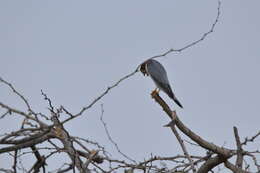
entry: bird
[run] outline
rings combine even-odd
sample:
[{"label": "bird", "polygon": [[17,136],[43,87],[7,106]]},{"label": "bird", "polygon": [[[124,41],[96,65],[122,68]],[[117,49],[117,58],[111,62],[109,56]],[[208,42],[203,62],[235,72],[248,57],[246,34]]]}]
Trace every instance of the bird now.
[{"label": "bird", "polygon": [[145,76],[150,76],[151,78],[154,82],[156,86],[155,90],[152,92],[159,93],[160,90],[164,91],[179,107],[183,108],[183,106],[182,105],[174,94],[171,87],[168,79],[166,70],[165,69],[162,65],[162,64],[157,61],[153,59],[148,59],[140,65],[140,70],[143,74]]}]

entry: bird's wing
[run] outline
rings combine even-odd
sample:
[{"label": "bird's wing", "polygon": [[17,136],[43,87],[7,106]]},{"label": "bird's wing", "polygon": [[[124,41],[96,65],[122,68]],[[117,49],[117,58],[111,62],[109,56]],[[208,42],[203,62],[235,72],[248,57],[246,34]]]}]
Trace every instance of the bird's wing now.
[{"label": "bird's wing", "polygon": [[147,63],[147,71],[150,76],[159,88],[165,92],[168,96],[174,100],[176,104],[183,108],[183,107],[176,97],[175,96],[172,91],[170,84],[168,80],[167,73],[162,65],[158,62],[154,60],[149,60]]},{"label": "bird's wing", "polygon": [[154,81],[155,83],[160,84],[160,86],[166,85],[164,86],[169,85],[170,87],[167,75],[167,73],[162,65],[158,62],[154,60],[149,60],[147,63],[147,69],[148,73]]}]

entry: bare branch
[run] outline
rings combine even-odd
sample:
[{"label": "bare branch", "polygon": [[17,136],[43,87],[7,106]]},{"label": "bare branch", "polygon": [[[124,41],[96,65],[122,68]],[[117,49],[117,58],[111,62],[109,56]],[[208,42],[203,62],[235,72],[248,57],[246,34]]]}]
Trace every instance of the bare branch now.
[{"label": "bare branch", "polygon": [[258,171],[259,173],[260,171],[260,165],[257,161],[256,156],[250,153],[246,153],[246,155],[251,157],[254,162],[255,165]]},{"label": "bare branch", "polygon": [[[171,129],[176,137],[179,143],[180,144],[185,156],[187,157],[189,161],[193,172],[195,173],[196,171],[193,160],[191,159],[190,155],[189,155],[187,150],[182,139],[181,138],[177,130],[178,129],[176,129],[174,124],[172,124]],[[172,113],[176,113],[175,111]]]},{"label": "bare branch", "polygon": [[[69,171],[73,169],[73,165],[72,164],[64,163],[61,167],[55,170],[54,170],[47,173],[64,173]],[[62,168],[66,166],[69,166],[65,168]]]},{"label": "bare branch", "polygon": [[83,160],[81,160],[77,151],[74,147],[73,145],[73,141],[70,137],[69,133],[68,133],[60,122],[58,118],[54,112],[52,112],[53,114],[52,118],[54,123],[54,128],[53,128],[55,136],[61,141],[64,147],[64,149],[70,158],[73,163],[76,167],[80,173],[88,173],[89,171],[86,167],[85,169],[82,161]]},{"label": "bare branch", "polygon": [[120,84],[120,83],[129,78],[135,74],[139,71],[139,65],[134,71],[128,74],[120,79],[115,83],[107,88],[100,96],[95,99],[87,106],[82,108],[82,110],[80,112],[73,116],[71,116],[72,115],[68,110],[64,108],[64,106],[62,106],[62,109],[70,115],[70,116],[70,117],[65,120],[61,122],[63,124],[77,117],[82,115],[86,110],[90,108],[96,103],[100,100],[107,94],[108,94],[110,90],[111,90]]},{"label": "bare branch", "polygon": [[[62,124],[63,124],[77,117],[82,115],[86,110],[90,108],[102,98],[107,94],[109,93],[109,91],[117,86],[122,82],[127,79],[136,74],[139,70],[140,65],[138,65],[136,69],[132,72],[123,77],[116,82],[112,85],[107,88],[101,95],[92,101],[89,105],[82,108],[80,112],[75,115],[72,115],[63,105],[62,107],[63,109],[70,117],[63,121],[62,120]],[[205,39],[208,35],[214,31],[215,27],[219,20],[220,14],[220,8],[221,4],[220,0],[218,2],[217,14],[216,18],[211,27],[209,31],[203,34],[203,36],[199,39],[181,48],[177,49],[173,49],[173,48],[169,50],[164,53],[157,55],[151,57],[146,59],[153,59],[161,57],[164,57],[169,54],[173,52],[181,52],[197,44]]]},{"label": "bare branch", "polygon": [[112,138],[108,130],[107,125],[104,121],[103,118],[104,113],[103,104],[101,104],[101,113],[100,120],[102,123],[105,130],[107,136],[109,140],[115,147],[118,152],[119,153],[124,157],[129,160],[135,163],[137,162],[125,154],[121,151],[118,145]]},{"label": "bare branch", "polygon": [[[26,133],[29,133],[32,137],[33,133],[37,132],[41,130],[40,128],[23,128],[25,129],[21,129],[17,131],[14,131],[8,134],[9,133],[7,133],[2,136],[5,136],[1,139],[0,140],[0,144],[9,144],[8,139],[14,137],[12,138],[19,136],[26,135]],[[13,144],[12,142],[11,144]]]},{"label": "bare branch", "polygon": [[12,170],[8,169],[0,168],[0,172],[9,173],[14,173]]},{"label": "bare branch", "polygon": [[240,139],[238,132],[238,131],[237,127],[234,126],[233,128],[236,142],[237,148],[237,154],[236,165],[238,168],[242,168],[243,162],[243,151]]},{"label": "bare branch", "polygon": [[234,173],[250,173],[250,172],[243,170],[241,170],[243,169],[239,167],[234,165],[228,161],[225,161],[225,166],[229,169]]},{"label": "bare branch", "polygon": [[57,171],[57,173],[64,173],[69,171],[73,169],[73,165],[71,163],[67,168]]},{"label": "bare branch", "polygon": [[220,14],[221,1],[219,0],[218,2],[217,15],[215,20],[211,26],[210,30],[207,32],[203,34],[201,38],[195,41],[194,41],[187,45],[181,48],[177,49],[173,49],[173,48],[169,50],[162,54],[154,56],[148,59],[153,59],[157,58],[164,57],[169,54],[173,52],[182,52],[182,51],[191,47],[199,43],[205,39],[209,34],[213,33],[214,30],[216,25],[217,24],[219,20]]},{"label": "bare branch", "polygon": [[18,144],[13,146],[2,148],[0,148],[0,154],[3,153],[17,150],[30,147],[37,144],[41,143],[53,137],[54,136],[50,133],[48,133],[38,138],[34,139],[31,140],[23,143]]},{"label": "bare branch", "polygon": [[94,141],[92,141],[88,139],[80,138],[82,137],[71,136],[72,139],[78,142],[80,141],[78,140],[82,141],[86,142],[85,143],[93,145],[97,147],[100,152],[101,150],[103,154],[107,157],[110,157],[107,155],[112,155],[106,151],[104,146],[102,146],[98,143]]},{"label": "bare branch", "polygon": [[32,151],[34,154],[37,160],[36,162],[30,170],[29,172],[32,172],[30,171],[34,170],[34,172],[39,172],[41,167],[42,169],[43,167],[43,171],[44,169],[45,171],[46,159],[43,155],[42,157],[39,152],[35,146],[31,146]]},{"label": "bare branch", "polygon": [[[49,130],[43,130],[43,132],[41,132],[34,134],[30,134],[30,136],[29,137],[25,137],[21,139],[14,140],[12,139],[7,139],[13,136],[14,137],[19,137],[17,136],[22,137],[18,134],[20,133],[11,133],[11,134],[6,136],[0,140],[0,144],[19,144],[27,142],[29,142],[36,139],[41,137],[49,132]],[[18,130],[17,132],[19,132]],[[31,130],[30,132],[32,132]]]},{"label": "bare branch", "polygon": [[221,163],[225,162],[226,158],[222,156],[218,155],[217,156],[210,158],[200,167],[197,173],[207,173],[215,167]]},{"label": "bare branch", "polygon": [[[232,155],[232,151],[226,148],[222,147],[220,147],[203,139],[192,131],[180,121],[176,113],[172,113],[171,109],[169,107],[166,103],[158,94],[159,93],[154,93],[152,96],[155,100],[163,109],[166,113],[181,131],[191,139],[202,147],[215,153],[222,155],[226,157],[230,157]],[[172,123],[169,123],[169,127],[173,128],[172,127]]]},{"label": "bare branch", "polygon": [[48,98],[47,94],[44,93],[42,89],[41,92],[41,93],[44,97],[44,100],[47,100],[51,111],[54,112],[54,106],[53,106],[51,101],[50,98]]},{"label": "bare branch", "polygon": [[18,172],[17,171],[17,150],[15,150],[14,153],[14,160],[13,167],[14,173]]},{"label": "bare branch", "polygon": [[244,141],[244,142],[241,143],[241,145],[245,145],[249,142],[253,142],[259,135],[260,137],[260,130],[259,132],[250,138],[246,137]]},{"label": "bare branch", "polygon": [[[75,172],[77,171],[81,173],[96,172],[112,173],[113,172],[142,172],[146,173],[157,172],[174,172],[183,173],[196,172],[195,168],[199,167],[198,173],[215,172],[215,167],[223,163],[222,169],[229,169],[234,172],[243,173],[248,173],[250,167],[256,168],[260,173],[260,166],[257,159],[260,152],[257,150],[246,151],[241,147],[251,142],[255,142],[255,139],[260,136],[260,132],[250,138],[246,138],[242,143],[236,127],[234,127],[234,134],[236,141],[237,149],[230,149],[216,145],[202,138],[181,122],[175,111],[172,110],[158,94],[152,95],[155,100],[163,109],[169,117],[171,121],[167,126],[171,128],[181,146],[182,150],[184,154],[170,157],[154,156],[152,155],[146,159],[139,161],[132,159],[121,151],[118,145],[111,136],[108,126],[104,120],[104,108],[101,104],[101,111],[100,120],[105,130],[105,132],[109,140],[120,154],[125,158],[121,159],[112,159],[112,155],[108,153],[103,146],[98,143],[79,137],[70,136],[69,132],[64,126],[65,123],[84,114],[87,110],[91,108],[120,84],[124,81],[135,75],[139,70],[140,66],[139,64],[135,70],[116,81],[106,89],[97,97],[80,109],[77,114],[72,114],[69,110],[62,106],[56,108],[49,97],[41,89],[41,94],[48,103],[48,107],[50,114],[35,113],[32,109],[27,99],[14,88],[12,84],[0,78],[0,83],[2,83],[12,90],[25,104],[28,111],[20,110],[0,102],[0,106],[3,110],[0,116],[0,120],[7,117],[8,114],[18,114],[24,119],[21,123],[21,129],[17,130],[1,135],[0,144],[1,144],[0,153],[7,153],[13,160],[9,169],[0,168],[0,172],[16,173],[17,172],[38,172],[42,171],[45,173],[45,166],[48,160],[62,152],[67,154],[70,159],[70,163],[59,165],[57,170],[51,172]],[[198,39],[178,49],[173,48],[161,54],[149,58],[147,59],[163,57],[174,52],[181,52],[200,43],[214,31],[219,19],[221,2],[218,0],[217,15],[209,30]],[[194,145],[207,151],[207,154],[202,156],[188,153],[187,145]],[[22,157],[28,155],[35,155],[32,166],[27,169],[22,162]],[[184,143],[181,135],[187,136],[191,142]],[[233,155],[237,159],[235,164],[228,161]],[[65,119],[59,120],[62,114],[66,115]],[[35,147],[41,143],[43,147]],[[179,130],[184,134],[179,134]],[[249,159],[250,164],[246,163]],[[30,150],[23,150],[26,148]],[[243,170],[243,163],[245,167]]]},{"label": "bare branch", "polygon": [[26,105],[28,109],[28,110],[30,113],[34,113],[29,104],[26,98],[15,89],[12,85],[12,84],[6,81],[0,77],[0,82],[4,83],[5,84],[17,95],[21,98]]},{"label": "bare branch", "polygon": [[41,121],[31,115],[24,112],[11,107],[5,104],[0,102],[0,106],[5,109],[6,109],[10,112],[12,112],[23,116],[27,119],[32,120],[38,123],[39,123],[40,126],[44,127],[48,127],[48,125]]},{"label": "bare branch", "polygon": [[0,119],[2,119],[8,114],[12,115],[11,114],[11,112],[12,111],[8,110],[1,116],[0,115]]},{"label": "bare branch", "polygon": [[36,119],[30,115],[24,112],[18,110],[14,108],[12,108],[8,106],[3,103],[0,102],[0,106],[5,109],[6,109],[10,112],[12,112],[23,116],[28,119],[30,119],[36,121]]}]

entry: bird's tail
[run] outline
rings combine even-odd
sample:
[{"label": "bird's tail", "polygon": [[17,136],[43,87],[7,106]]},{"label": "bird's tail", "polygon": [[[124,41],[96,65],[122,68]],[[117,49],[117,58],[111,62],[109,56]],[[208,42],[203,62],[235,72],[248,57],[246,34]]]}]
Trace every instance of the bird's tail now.
[{"label": "bird's tail", "polygon": [[180,103],[176,97],[173,98],[173,99],[176,104],[180,107],[183,108],[182,104]]},{"label": "bird's tail", "polygon": [[172,93],[168,95],[170,96],[169,97],[173,99],[176,104],[180,107],[183,108],[182,104],[180,103],[176,96]]}]

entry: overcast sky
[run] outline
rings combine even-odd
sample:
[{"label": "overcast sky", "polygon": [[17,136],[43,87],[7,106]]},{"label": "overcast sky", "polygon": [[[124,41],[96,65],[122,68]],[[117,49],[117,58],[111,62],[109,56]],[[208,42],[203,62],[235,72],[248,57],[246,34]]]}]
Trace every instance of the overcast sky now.
[{"label": "overcast sky", "polygon": [[[47,112],[47,104],[43,99],[40,90],[46,92],[56,106],[63,105],[68,108],[71,112],[76,113],[98,96],[109,86],[125,75],[133,71],[141,62],[150,57],[164,52],[171,48],[180,48],[198,39],[209,30],[217,14],[217,1],[199,0],[195,1],[181,0],[169,0],[161,1],[149,0],[139,1],[135,0],[127,1],[114,0],[110,1],[89,1],[47,0],[43,1],[23,0],[0,1],[0,76],[11,83],[22,93],[26,96],[36,112]],[[190,128],[207,140],[226,147],[235,147],[235,143],[232,126],[237,126],[241,137],[252,136],[259,130],[260,66],[259,50],[260,30],[260,1],[256,0],[245,1],[241,0],[229,0],[222,2],[220,19],[213,33],[202,42],[195,46],[180,53],[173,53],[163,58],[158,59],[166,68],[171,86],[185,109],[181,110],[163,93],[161,95],[177,112],[181,120]],[[134,159],[142,160],[149,157],[151,153],[162,156],[173,156],[182,152],[178,143],[170,130],[162,126],[170,121],[159,106],[151,99],[150,94],[155,87],[153,81],[138,73],[114,89],[90,110],[85,112],[83,116],[67,124],[66,128],[74,135],[97,141],[117,156],[116,150],[107,139],[102,125],[99,120],[101,111],[100,104],[104,104],[104,119],[107,123],[110,133],[122,151]],[[10,92],[7,87],[0,85],[0,101],[21,109],[26,110],[22,102]],[[14,117],[0,121],[0,134],[18,128]],[[1,167],[8,162],[7,155],[0,155]],[[198,153],[195,149],[190,149],[190,153]],[[260,139],[255,142],[259,147]],[[54,168],[50,163],[50,171]]]}]

